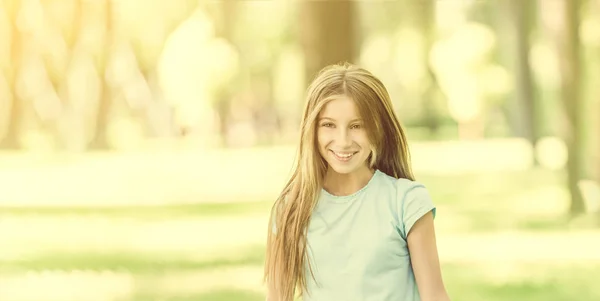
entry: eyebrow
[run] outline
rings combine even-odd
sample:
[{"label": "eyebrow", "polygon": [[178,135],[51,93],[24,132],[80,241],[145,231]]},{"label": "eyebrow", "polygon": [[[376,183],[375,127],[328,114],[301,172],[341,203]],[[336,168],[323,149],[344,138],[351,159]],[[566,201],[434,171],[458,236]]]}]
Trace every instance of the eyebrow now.
[{"label": "eyebrow", "polygon": [[[326,117],[321,117],[323,118],[319,118],[319,121],[327,120],[336,121],[334,118]],[[355,118],[357,119],[350,120],[350,122],[362,121],[362,118]]]}]

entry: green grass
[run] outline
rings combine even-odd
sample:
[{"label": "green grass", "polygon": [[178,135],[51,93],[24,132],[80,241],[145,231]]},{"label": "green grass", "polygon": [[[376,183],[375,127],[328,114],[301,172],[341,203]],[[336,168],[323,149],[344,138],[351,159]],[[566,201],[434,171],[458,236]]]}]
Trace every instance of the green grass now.
[{"label": "green grass", "polygon": [[[507,172],[467,173],[450,176],[444,175],[416,174],[417,180],[425,184],[429,188],[437,204],[451,204],[455,205],[468,204],[474,205],[487,203],[482,197],[505,197],[515,195],[525,191],[538,188],[560,186],[565,185],[564,172],[539,169],[532,170]],[[95,214],[112,216],[116,215],[134,217],[176,217],[184,215],[224,215],[269,210],[274,200],[267,200],[255,202],[230,200],[216,203],[202,201],[195,203],[171,205],[125,206],[112,206],[48,207],[39,206],[35,207],[0,207],[0,214],[42,214],[55,215],[78,214]],[[172,203],[178,203],[176,199]]]},{"label": "green grass", "polygon": [[[453,301],[510,301],[514,300],[525,301],[559,301],[568,300],[589,301],[600,300],[600,290],[597,286],[597,279],[600,279],[600,268],[598,264],[565,265],[560,263],[546,264],[539,263],[513,264],[444,264],[442,268],[445,284]],[[175,301],[196,300],[216,301],[223,300],[248,301],[264,300],[264,294],[259,293],[260,287],[251,290],[238,288],[209,290],[204,292],[182,293],[170,291],[166,292],[156,288],[140,285],[132,297],[119,300],[124,301],[169,300]],[[181,262],[169,265],[169,269],[156,269],[157,265],[149,260],[144,262],[132,257],[122,257],[119,264],[122,271],[131,273],[138,283],[146,283],[150,276],[154,279],[175,274],[183,270],[196,271],[202,270],[207,274],[239,263],[222,261],[207,262],[201,265],[189,262]],[[63,268],[84,270],[92,265],[103,271],[114,268],[114,262],[107,261],[90,263],[81,258],[69,262],[63,261]],[[250,263],[259,263],[256,258],[239,261],[240,266]],[[53,265],[60,265],[60,261]]]},{"label": "green grass", "polygon": [[[455,223],[460,221],[463,225],[460,231],[494,231],[502,229],[553,230],[562,228],[565,224],[564,216],[568,195],[563,184],[564,176],[562,172],[537,169],[518,172],[489,172],[485,174],[464,174],[453,176],[417,175],[417,179],[428,187],[435,203],[439,207],[440,219],[453,217]],[[242,216],[252,214],[263,214],[267,216],[274,200],[266,200],[257,202],[246,202],[246,201],[157,206],[74,207],[0,207],[0,217],[37,216],[62,217],[71,216],[82,216],[112,218],[123,218],[141,220],[169,220],[190,217],[194,218],[228,216]]]},{"label": "green grass", "polygon": [[157,255],[130,253],[50,253],[27,259],[4,261],[0,261],[0,271],[35,271],[58,270],[66,271],[71,270],[120,271],[126,271],[134,273],[165,273],[171,271],[191,271],[205,270],[244,265],[261,265],[264,261],[264,246],[249,246],[241,250],[237,250],[235,254],[219,255],[208,260],[193,258],[175,254]]},{"label": "green grass", "polygon": [[[563,301],[567,300],[592,301],[600,299],[600,291],[597,287],[596,283],[600,276],[600,266],[596,265],[584,266],[570,266],[531,264],[525,265],[512,272],[497,271],[489,267],[477,265],[461,264],[457,265],[443,265],[444,280],[448,291],[453,301],[511,301],[515,300],[524,301]],[[245,301],[265,300],[264,294],[257,292],[259,288],[253,290],[236,288],[211,290],[201,293],[191,293],[163,292],[152,289],[145,290],[140,287],[133,297],[120,300],[127,301],[164,300],[181,301],[187,300],[210,301],[228,300]],[[144,279],[144,275],[137,275],[136,278]],[[160,274],[155,272],[155,276]]]},{"label": "green grass", "polygon": [[265,301],[265,295],[257,292],[241,290],[216,290],[207,293],[199,294],[192,294],[177,296],[161,296],[145,295],[135,296],[134,298],[125,300],[118,300],[121,301],[154,301],[158,300],[171,301]]},{"label": "green grass", "polygon": [[226,202],[224,203],[207,203],[185,204],[169,205],[127,206],[105,207],[84,206],[76,207],[72,206],[56,207],[0,207],[0,216],[49,216],[56,217],[77,215],[78,216],[100,216],[110,218],[116,218],[123,217],[146,220],[160,220],[184,217],[221,216],[244,215],[265,212],[269,212],[272,204],[269,202]]},{"label": "green grass", "polygon": [[[235,257],[204,260],[194,260],[171,256],[164,258],[139,254],[50,254],[27,261],[2,262],[0,272],[16,274],[25,272],[29,273],[38,271],[71,271],[78,270],[103,272],[110,271],[131,274],[139,285],[134,295],[120,301],[171,300],[175,301],[196,300],[216,301],[223,300],[248,301],[264,300],[264,295],[258,292],[260,287],[251,290],[238,288],[231,282],[233,288],[215,289],[202,292],[182,293],[163,290],[143,283],[155,283],[163,277],[175,277],[181,272],[203,273],[207,275],[216,275],[215,272],[228,268],[247,266],[254,266],[259,270],[264,259],[262,245],[240,250]],[[454,263],[441,265],[447,289],[453,301],[510,301],[514,300],[525,301],[557,301],[570,300],[587,301],[600,300],[600,291],[596,283],[600,276],[600,267],[599,263],[575,264],[568,265],[560,262],[548,263],[495,263],[492,257],[489,263]],[[261,275],[257,273],[254,277],[258,280]]]},{"label": "green grass", "polygon": [[453,300],[462,301],[474,301],[478,300],[497,301],[517,300],[522,301],[561,301],[572,300],[585,301],[600,300],[600,291],[596,283],[600,276],[600,265],[576,265],[568,266],[556,263],[551,265],[539,264],[524,264],[516,266],[501,267],[501,263],[496,266],[448,265],[443,265],[444,281]]},{"label": "green grass", "polygon": [[[254,240],[237,249],[209,241],[202,241],[201,246],[214,246],[215,250],[226,250],[227,254],[189,249],[179,251],[167,247],[163,253],[157,246],[154,252],[119,252],[121,245],[107,246],[114,252],[100,253],[92,250],[74,253],[51,251],[53,246],[35,251],[17,245],[7,249],[11,252],[31,255],[17,260],[0,260],[0,279],[5,276],[24,279],[23,290],[39,290],[44,286],[28,277],[38,274],[51,277],[55,284],[65,285],[80,272],[84,272],[84,284],[89,285],[90,297],[95,292],[132,281],[133,292],[118,301],[149,301],[160,300],[183,301],[252,301],[265,299],[259,286],[264,258],[264,245],[254,245]],[[568,198],[566,193],[563,172],[533,169],[519,172],[491,172],[450,176],[446,175],[417,174],[417,179],[428,187],[439,210],[436,226],[446,234],[480,232],[482,239],[488,233],[503,230],[534,230],[545,231],[565,228],[563,216]],[[569,300],[586,301],[600,300],[600,289],[597,285],[600,274],[600,263],[566,264],[560,262],[494,263],[498,258],[491,257],[487,263],[443,263],[442,269],[446,285],[453,301],[565,301]],[[106,207],[0,207],[0,219],[28,217],[34,222],[38,218],[48,218],[60,224],[61,218],[78,217],[98,217],[108,223],[123,219],[149,222],[136,224],[146,226],[160,235],[175,233],[178,228],[163,228],[160,222],[184,219],[199,220],[206,218],[233,218],[262,215],[267,216],[273,200],[249,202],[237,200],[233,202],[202,203],[182,205]],[[234,240],[241,240],[249,231],[231,231]],[[79,222],[85,232],[85,219],[74,219]],[[114,240],[118,245],[127,241]],[[65,240],[65,244],[78,243]],[[220,232],[214,232],[216,240]],[[172,199],[174,203],[184,200]],[[91,274],[98,277],[85,278]],[[111,231],[120,231],[114,226]]]},{"label": "green grass", "polygon": [[[62,253],[40,251],[32,256],[17,260],[0,260],[0,276],[18,277],[37,273],[58,272],[58,279],[75,271],[104,275],[98,281],[117,281],[114,275],[130,275],[135,284],[133,293],[118,301],[150,301],[159,300],[182,301],[251,301],[266,300],[259,285],[264,257],[264,245],[248,245],[225,254],[217,253],[200,257],[192,252],[138,253],[117,252],[101,253],[96,252]],[[426,184],[439,210],[438,227],[455,226],[446,232],[478,232],[482,234],[502,230],[552,230],[564,228],[565,223],[560,206],[564,206],[566,201],[562,172],[535,169],[521,172],[493,172],[452,176],[417,175],[418,180]],[[587,301],[600,300],[600,289],[595,285],[600,277],[600,266],[597,262],[584,265],[553,263],[494,263],[495,258],[490,258],[488,263],[444,263],[442,267],[445,283],[453,301],[557,301],[570,300]],[[101,217],[109,222],[113,219],[126,219],[161,222],[181,219],[226,218],[268,214],[273,200],[258,202],[203,203],[184,205],[109,207],[40,207],[28,208],[0,207],[0,217],[57,218],[80,216]],[[205,284],[215,279],[217,286]],[[236,279],[242,279],[242,284],[238,284]]]},{"label": "green grass", "polygon": [[[597,287],[596,281],[600,275],[600,266],[576,267],[544,266],[534,264],[523,267],[524,271],[512,276],[508,275],[508,279],[500,281],[494,279],[493,273],[484,267],[465,265],[444,265],[444,279],[452,301],[511,301],[515,300],[524,301],[565,301],[569,300],[586,301],[600,300],[600,291]],[[249,292],[226,290],[200,296],[196,300],[228,300],[245,301],[264,300],[264,295]],[[192,299],[167,298],[164,300],[190,300]],[[527,272],[528,268],[534,272]],[[540,273],[546,275],[540,277]]]},{"label": "green grass", "polygon": [[[445,175],[416,174],[417,180],[428,186],[432,194],[438,197],[437,202],[442,204],[445,203],[457,204],[466,203],[484,203],[485,200],[476,199],[477,197],[514,195],[524,191],[540,188],[557,186],[561,187],[566,185],[564,172],[536,168],[531,170],[504,172],[466,173],[451,176]],[[460,195],[460,199],[455,197]]]}]

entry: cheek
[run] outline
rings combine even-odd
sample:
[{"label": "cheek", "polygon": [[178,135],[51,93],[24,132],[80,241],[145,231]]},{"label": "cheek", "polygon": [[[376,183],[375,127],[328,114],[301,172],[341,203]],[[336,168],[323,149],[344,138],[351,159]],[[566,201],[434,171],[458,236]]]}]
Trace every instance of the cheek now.
[{"label": "cheek", "polygon": [[371,143],[370,144],[370,140],[366,132],[359,132],[358,134],[357,132],[353,140],[363,147],[370,147]]},{"label": "cheek", "polygon": [[326,146],[328,140],[327,135],[324,131],[320,130],[318,131],[317,132],[317,143],[320,149]]}]

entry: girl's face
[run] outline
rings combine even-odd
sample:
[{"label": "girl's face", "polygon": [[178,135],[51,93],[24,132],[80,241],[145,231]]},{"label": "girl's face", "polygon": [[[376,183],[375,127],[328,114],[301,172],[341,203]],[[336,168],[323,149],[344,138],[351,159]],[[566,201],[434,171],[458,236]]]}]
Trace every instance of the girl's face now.
[{"label": "girl's face", "polygon": [[328,164],[328,168],[340,174],[349,174],[359,172],[363,172],[369,169],[367,160],[371,152],[371,145],[357,107],[352,99],[346,96],[342,96],[327,103],[319,115],[317,122],[317,136],[319,152]]}]

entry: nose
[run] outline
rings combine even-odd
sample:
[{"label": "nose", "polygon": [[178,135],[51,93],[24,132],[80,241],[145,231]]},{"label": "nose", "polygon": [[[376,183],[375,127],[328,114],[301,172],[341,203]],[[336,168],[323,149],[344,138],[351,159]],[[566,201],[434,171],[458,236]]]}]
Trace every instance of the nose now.
[{"label": "nose", "polygon": [[349,130],[344,128],[342,128],[338,131],[337,138],[337,143],[340,148],[346,148],[351,146],[352,145],[352,141]]}]

